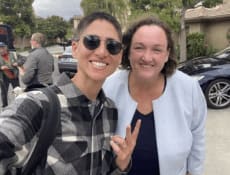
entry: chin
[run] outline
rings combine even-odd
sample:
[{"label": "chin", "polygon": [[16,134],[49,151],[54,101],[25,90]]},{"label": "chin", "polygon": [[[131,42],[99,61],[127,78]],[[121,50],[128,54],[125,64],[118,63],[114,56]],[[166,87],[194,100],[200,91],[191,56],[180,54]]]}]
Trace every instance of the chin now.
[{"label": "chin", "polygon": [[95,73],[91,76],[91,79],[98,82],[102,82],[103,83],[107,77],[107,76],[101,74]]},{"label": "chin", "polygon": [[157,76],[155,75],[157,74],[150,72],[142,72],[138,74],[140,79],[146,80],[145,79],[147,80],[152,79]]}]

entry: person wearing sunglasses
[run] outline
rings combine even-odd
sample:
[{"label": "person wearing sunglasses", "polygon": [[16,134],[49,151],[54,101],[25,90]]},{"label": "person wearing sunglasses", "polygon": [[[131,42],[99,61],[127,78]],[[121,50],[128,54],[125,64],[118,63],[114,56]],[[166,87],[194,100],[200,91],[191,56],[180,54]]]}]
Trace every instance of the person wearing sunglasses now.
[{"label": "person wearing sunglasses", "polygon": [[193,175],[201,175],[203,170],[205,149],[205,121],[207,112],[207,108],[205,99],[198,82],[194,79],[176,69],[177,64],[174,54],[174,44],[169,27],[162,21],[154,17],[147,17],[134,22],[127,30],[123,36],[123,40],[124,48],[122,60],[122,70],[118,71],[105,80],[103,88],[107,96],[114,100],[118,110],[118,123],[117,134],[121,135],[125,135],[125,126],[129,124],[133,127],[136,121],[140,119],[142,123],[137,141],[136,146],[132,155],[132,168],[128,174],[131,175],[184,175],[188,174]]},{"label": "person wearing sunglasses", "polygon": [[[135,129],[131,132],[131,126],[127,125],[125,138],[115,134],[117,123],[118,113],[113,101],[106,97],[102,89],[102,85],[106,78],[116,70],[121,61],[122,51],[122,43],[121,45],[122,34],[120,25],[114,17],[104,12],[95,12],[82,18],[74,34],[72,45],[72,53],[74,58],[78,59],[78,71],[71,79],[67,74],[62,73],[57,81],[51,88],[57,93],[61,106],[61,115],[60,124],[55,138],[48,150],[48,155],[42,160],[47,160],[40,163],[35,170],[41,174],[54,175],[112,175],[125,174],[129,171],[131,164],[131,155],[135,145],[140,126],[140,121],[137,122]],[[36,140],[43,113],[45,112],[45,108],[42,104],[50,103],[48,98],[41,92],[35,91],[31,91],[19,96],[16,99],[0,116],[1,121],[0,126],[0,174],[5,174],[1,172],[15,166],[24,163],[33,146],[32,141]],[[22,152],[24,154],[16,154]]]}]

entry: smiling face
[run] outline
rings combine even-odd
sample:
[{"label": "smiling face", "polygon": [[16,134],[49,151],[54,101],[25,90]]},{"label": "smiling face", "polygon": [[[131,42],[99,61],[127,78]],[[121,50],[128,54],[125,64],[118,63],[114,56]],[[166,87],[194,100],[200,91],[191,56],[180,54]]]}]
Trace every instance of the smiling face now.
[{"label": "smiling face", "polygon": [[[111,23],[105,20],[98,19],[88,25],[86,29],[82,33],[78,42],[73,41],[72,45],[73,51],[73,56],[78,59],[78,76],[82,76],[82,78],[86,78],[90,80],[103,82],[107,76],[108,76],[114,72],[120,63],[121,61],[122,52],[121,50],[118,54],[112,55],[107,49],[106,44],[107,42],[112,40],[120,42],[119,36],[118,33],[114,27]],[[92,39],[92,36],[96,36],[100,41],[100,43],[98,47],[92,50],[88,49],[85,45],[84,38],[88,37],[89,39],[89,35]]]},{"label": "smiling face", "polygon": [[160,75],[165,63],[169,60],[168,59],[169,52],[167,48],[168,44],[165,32],[164,31],[161,27],[154,25],[147,25],[140,27],[134,34],[131,42],[129,58],[132,69],[132,73],[139,78],[143,80],[144,79],[155,79],[160,76]]}]

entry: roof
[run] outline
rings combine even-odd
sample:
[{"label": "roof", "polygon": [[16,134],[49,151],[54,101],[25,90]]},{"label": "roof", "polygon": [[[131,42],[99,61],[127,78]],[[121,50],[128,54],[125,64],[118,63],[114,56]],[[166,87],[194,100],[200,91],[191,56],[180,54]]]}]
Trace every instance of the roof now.
[{"label": "roof", "polygon": [[202,6],[200,6],[196,8],[186,10],[185,16],[185,20],[188,21],[195,22],[193,21],[208,20],[214,20],[212,19],[220,20],[229,19],[230,21],[230,2],[228,2],[217,6],[213,8],[206,8]]}]

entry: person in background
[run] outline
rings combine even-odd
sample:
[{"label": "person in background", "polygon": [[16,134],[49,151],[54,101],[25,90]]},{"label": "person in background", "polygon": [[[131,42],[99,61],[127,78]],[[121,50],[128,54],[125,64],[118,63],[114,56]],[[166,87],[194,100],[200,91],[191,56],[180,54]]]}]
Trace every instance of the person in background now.
[{"label": "person in background", "polygon": [[8,104],[8,93],[9,85],[11,84],[13,88],[19,86],[19,75],[17,65],[17,61],[16,54],[13,54],[15,53],[9,51],[7,46],[4,42],[0,42],[0,81],[1,91],[2,107],[6,107]]},{"label": "person in background", "polygon": [[137,21],[127,29],[123,37],[124,51],[121,66],[124,70],[119,70],[105,81],[103,88],[107,96],[111,98],[115,103],[119,111],[117,134],[124,135],[125,131],[125,126],[129,124],[133,125],[138,119],[142,119],[142,123],[140,131],[132,158],[133,162],[132,168],[128,175],[184,175],[188,174],[193,175],[201,175],[203,170],[205,149],[205,124],[207,109],[206,102],[198,82],[194,79],[176,69],[177,64],[174,53],[174,44],[170,30],[164,22],[154,17],[147,17]]},{"label": "person in background", "polygon": [[[114,134],[117,124],[117,110],[114,104],[110,99],[106,97],[102,89],[102,85],[106,78],[113,73],[121,62],[122,50],[122,43],[121,45],[122,34],[120,25],[114,17],[106,13],[100,12],[95,12],[82,18],[76,30],[72,44],[73,57],[78,59],[78,71],[71,80],[65,73],[61,74],[59,78],[51,88],[57,93],[61,106],[61,122],[57,132],[56,138],[48,150],[48,156],[45,164],[39,164],[35,170],[39,168],[40,174],[49,175],[111,175],[126,174],[129,170],[131,165],[130,161],[132,152],[135,146],[140,126],[139,120],[133,132],[131,132],[131,127],[127,125],[125,138]],[[38,134],[39,128],[45,108],[42,104],[50,103],[48,98],[41,92],[33,90],[22,95],[17,96],[16,100],[0,115],[0,174],[4,174],[11,167],[25,162],[28,155],[31,151],[32,142]],[[23,150],[24,154],[18,154]]]},{"label": "person in background", "polygon": [[30,52],[23,66],[19,66],[19,69],[21,77],[22,82],[28,87],[31,87],[42,84],[43,85],[51,85],[53,82],[52,78],[52,74],[54,70],[54,59],[52,55],[44,47],[46,40],[45,36],[41,33],[36,33],[32,34],[31,39],[30,41],[32,50]]}]

